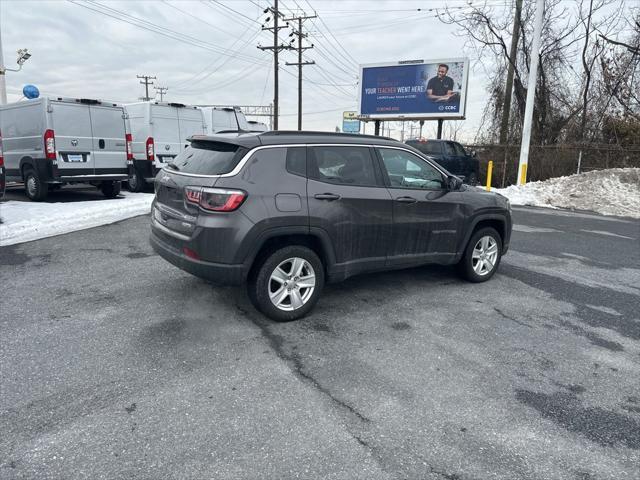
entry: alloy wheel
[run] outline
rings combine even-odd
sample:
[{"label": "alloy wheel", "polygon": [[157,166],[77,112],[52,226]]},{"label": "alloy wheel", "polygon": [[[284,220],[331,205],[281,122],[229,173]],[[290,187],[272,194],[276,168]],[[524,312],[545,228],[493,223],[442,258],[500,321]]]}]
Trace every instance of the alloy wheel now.
[{"label": "alloy wheel", "polygon": [[316,278],[314,270],[310,263],[305,259],[298,257],[294,257],[285,260],[278,265],[271,274],[268,286],[270,299],[274,306],[279,309],[285,311],[291,311],[296,310],[306,304],[312,296],[316,285]]},{"label": "alloy wheel", "polygon": [[477,275],[482,276],[490,274],[495,267],[498,256],[498,245],[496,240],[491,236],[487,235],[480,238],[474,247],[472,255],[472,265],[473,269]]}]

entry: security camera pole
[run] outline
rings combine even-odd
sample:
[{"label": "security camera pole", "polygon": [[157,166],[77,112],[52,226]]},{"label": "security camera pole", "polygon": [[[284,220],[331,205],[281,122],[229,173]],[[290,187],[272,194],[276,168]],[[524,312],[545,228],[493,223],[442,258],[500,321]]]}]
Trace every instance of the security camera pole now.
[{"label": "security camera pole", "polygon": [[18,57],[17,58],[18,69],[10,69],[5,67],[3,57],[2,42],[1,33],[0,35],[0,105],[3,105],[7,103],[6,85],[6,71],[18,72],[22,69],[23,65],[31,56],[31,55],[26,48],[17,50]]}]

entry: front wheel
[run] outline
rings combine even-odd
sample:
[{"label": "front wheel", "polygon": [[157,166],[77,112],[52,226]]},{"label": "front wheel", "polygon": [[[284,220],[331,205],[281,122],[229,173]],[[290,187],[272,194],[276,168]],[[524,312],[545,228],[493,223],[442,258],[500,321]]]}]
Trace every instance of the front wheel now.
[{"label": "front wheel", "polygon": [[495,273],[500,263],[502,252],[502,243],[501,238],[497,231],[490,227],[486,227],[479,230],[473,234],[458,265],[460,271],[463,277],[468,280],[475,283],[483,282],[489,280]]},{"label": "front wheel", "polygon": [[262,263],[249,283],[249,296],[260,311],[268,317],[276,321],[290,321],[303,317],[314,307],[321,293],[324,283],[324,269],[321,261],[314,251],[304,246],[288,246],[271,253]]}]

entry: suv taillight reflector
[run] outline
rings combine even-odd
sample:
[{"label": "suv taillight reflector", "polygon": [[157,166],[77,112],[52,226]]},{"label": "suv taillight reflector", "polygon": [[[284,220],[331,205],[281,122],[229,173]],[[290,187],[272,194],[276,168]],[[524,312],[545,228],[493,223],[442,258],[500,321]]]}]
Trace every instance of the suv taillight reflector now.
[{"label": "suv taillight reflector", "polygon": [[126,135],[125,133],[126,153],[126,157],[127,161],[132,161],[133,159],[132,146],[132,134],[128,133]]},{"label": "suv taillight reflector", "polygon": [[154,161],[155,154],[154,149],[154,141],[153,137],[148,137],[146,141],[146,152],[147,160],[152,161]]},{"label": "suv taillight reflector", "polygon": [[214,188],[186,186],[185,189],[185,199],[189,204],[197,205],[201,208],[208,211],[225,212],[235,211],[243,203],[247,196],[245,192],[237,190],[230,190]]},{"label": "suv taillight reflector", "polygon": [[56,160],[55,136],[53,129],[49,129],[45,131],[44,136],[45,158],[51,160]]}]

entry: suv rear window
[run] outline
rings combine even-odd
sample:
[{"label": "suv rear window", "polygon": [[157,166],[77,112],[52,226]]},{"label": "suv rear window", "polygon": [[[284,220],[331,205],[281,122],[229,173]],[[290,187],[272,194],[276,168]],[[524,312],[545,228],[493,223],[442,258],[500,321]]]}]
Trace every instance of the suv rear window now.
[{"label": "suv rear window", "polygon": [[171,164],[172,168],[180,172],[205,175],[219,175],[231,172],[248,150],[246,148],[231,144],[219,142],[199,142],[195,141],[176,157]]},{"label": "suv rear window", "polygon": [[407,144],[415,148],[421,152],[427,154],[438,155],[442,154],[442,142],[432,142],[426,141],[428,142],[407,142]]}]

